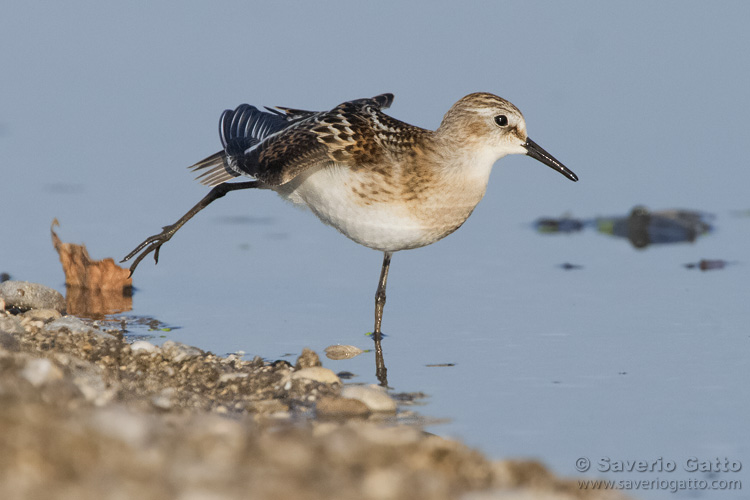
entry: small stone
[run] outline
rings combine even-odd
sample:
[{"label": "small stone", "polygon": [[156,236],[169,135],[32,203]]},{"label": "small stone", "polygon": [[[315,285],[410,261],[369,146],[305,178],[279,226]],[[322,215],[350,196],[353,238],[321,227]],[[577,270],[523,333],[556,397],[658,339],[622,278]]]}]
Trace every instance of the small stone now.
[{"label": "small stone", "polygon": [[316,412],[319,417],[361,417],[369,415],[371,412],[370,408],[360,400],[350,398],[332,397],[321,397],[316,404]]},{"label": "small stone", "polygon": [[285,413],[289,413],[289,406],[276,399],[272,399],[270,400],[261,400],[248,403],[247,410],[258,414],[267,415],[271,415]]},{"label": "small stone", "polygon": [[295,369],[298,370],[314,367],[318,367],[322,366],[322,364],[317,353],[308,348],[304,348],[295,365]]},{"label": "small stone", "polygon": [[329,359],[335,360],[339,360],[350,359],[364,352],[363,350],[355,346],[349,345],[331,345],[325,349],[326,355]]},{"label": "small stone", "polygon": [[107,338],[112,338],[110,335],[106,334],[101,331],[90,326],[78,318],[71,316],[66,316],[55,320],[45,325],[44,329],[51,333],[57,333],[63,330],[67,330],[70,334],[90,334],[96,336]]},{"label": "small stone", "polygon": [[370,408],[373,412],[395,412],[397,408],[396,402],[387,393],[384,388],[376,385],[351,385],[343,388],[340,395],[345,398],[353,398],[361,401]]},{"label": "small stone", "polygon": [[158,394],[154,396],[151,400],[153,406],[159,409],[164,410],[168,410],[172,408],[173,404],[173,397],[176,391],[172,388],[165,388]]},{"label": "small stone", "polygon": [[79,366],[74,371],[73,382],[85,399],[89,402],[97,406],[104,406],[113,399],[117,392],[117,385],[112,383],[105,382],[102,371],[91,364]]},{"label": "small stone", "polygon": [[205,355],[204,351],[192,346],[187,345],[179,342],[168,340],[162,346],[162,350],[166,357],[171,357],[175,363],[178,363]]},{"label": "small stone", "polygon": [[20,349],[20,343],[16,337],[13,334],[0,330],[0,350],[4,350],[14,352],[18,352]]},{"label": "small stone", "polygon": [[135,353],[141,353],[139,352],[148,353],[156,352],[158,349],[158,347],[151,343],[147,341],[143,340],[137,340],[130,345],[131,351]]},{"label": "small stone", "polygon": [[318,366],[306,368],[296,371],[291,375],[291,379],[307,379],[322,383],[329,384],[337,383],[341,385],[341,382],[337,375],[330,369]]},{"label": "small stone", "polygon": [[61,313],[55,309],[31,309],[23,314],[23,318],[28,318],[32,321],[40,321],[44,324],[51,322],[62,317]]},{"label": "small stone", "polygon": [[19,309],[54,309],[62,313],[66,308],[66,302],[64,297],[58,291],[40,284],[13,280],[0,283],[0,299],[4,300],[6,307],[15,307]]},{"label": "small stone", "polygon": [[37,358],[28,360],[20,375],[34,386],[39,387],[47,383],[61,379],[63,376],[63,372],[54,364],[49,359],[43,358]]},{"label": "small stone", "polygon": [[229,373],[224,373],[220,375],[219,380],[220,383],[224,383],[233,381],[238,380],[247,379],[249,375],[247,372],[231,372]]},{"label": "small stone", "polygon": [[23,326],[25,330],[30,331],[34,328],[40,329],[44,326],[44,322],[37,320],[33,320],[28,317],[22,317],[21,321],[21,325]]},{"label": "small stone", "polygon": [[0,315],[0,331],[16,335],[23,335],[25,332],[20,320],[14,316],[4,316],[2,312]]},{"label": "small stone", "polygon": [[146,416],[135,413],[121,406],[111,406],[102,408],[98,411],[93,413],[91,423],[92,428],[114,439],[117,439],[127,443],[131,446],[148,446],[153,444],[151,435],[149,431],[149,423]]},{"label": "small stone", "polygon": [[362,427],[359,431],[360,436],[373,443],[385,446],[402,446],[419,442],[423,437],[422,430],[411,426],[405,426],[385,427],[376,425]]}]

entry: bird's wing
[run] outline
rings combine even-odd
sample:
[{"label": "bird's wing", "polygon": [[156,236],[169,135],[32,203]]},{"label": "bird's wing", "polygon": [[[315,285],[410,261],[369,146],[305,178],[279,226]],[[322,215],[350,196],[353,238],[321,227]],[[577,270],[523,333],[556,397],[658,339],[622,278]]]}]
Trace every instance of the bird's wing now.
[{"label": "bird's wing", "polygon": [[292,122],[282,115],[265,112],[247,104],[242,104],[234,110],[226,110],[222,113],[219,123],[219,134],[224,150],[212,155],[190,167],[194,171],[204,171],[196,178],[203,184],[214,186],[241,175],[243,172],[237,167],[236,159],[243,155],[245,151],[260,143],[271,135],[279,132],[290,126]]},{"label": "bird's wing", "polygon": [[249,175],[271,186],[284,184],[311,167],[334,163],[349,165],[353,168],[376,163],[386,153],[400,147],[402,141],[394,139],[409,126],[384,114],[380,110],[389,107],[393,100],[393,94],[383,94],[370,98],[348,101],[327,112],[313,112],[281,107],[264,112],[245,104],[232,111],[225,111],[220,122],[220,131],[224,152],[219,152],[193,166],[194,170],[208,169],[199,177],[202,183],[210,185],[219,184],[239,175]]}]

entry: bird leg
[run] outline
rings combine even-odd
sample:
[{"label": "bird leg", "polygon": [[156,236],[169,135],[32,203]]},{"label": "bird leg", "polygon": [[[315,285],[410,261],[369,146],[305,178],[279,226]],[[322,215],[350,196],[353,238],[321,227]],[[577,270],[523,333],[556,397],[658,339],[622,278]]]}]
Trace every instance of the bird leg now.
[{"label": "bird leg", "polygon": [[163,227],[163,231],[146,239],[125,257],[121,262],[125,262],[134,257],[136,257],[130,268],[130,275],[132,275],[138,265],[149,253],[154,252],[154,257],[155,263],[158,263],[159,251],[161,246],[168,241],[185,223],[215,200],[220,198],[231,191],[243,189],[256,188],[260,185],[260,181],[246,181],[248,182],[226,183],[215,186],[207,195],[176,222],[173,224]]},{"label": "bird leg", "polygon": [[384,258],[377,290],[375,298],[375,324],[373,333],[373,337],[375,344],[376,370],[376,374],[381,386],[388,387],[387,380],[387,371],[384,360],[381,342],[382,338],[381,326],[384,306],[386,299],[386,285],[392,252],[384,252]]},{"label": "bird leg", "polygon": [[373,334],[374,338],[380,339],[381,333],[381,325],[383,314],[383,310],[386,300],[386,286],[392,252],[384,252],[384,258],[377,290],[375,298],[375,324]]}]

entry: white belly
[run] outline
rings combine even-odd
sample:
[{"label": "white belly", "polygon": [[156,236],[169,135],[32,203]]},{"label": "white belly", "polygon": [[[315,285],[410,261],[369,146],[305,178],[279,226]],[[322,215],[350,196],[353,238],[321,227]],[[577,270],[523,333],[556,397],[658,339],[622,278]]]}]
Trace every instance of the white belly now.
[{"label": "white belly", "polygon": [[297,205],[307,206],[322,222],[334,227],[346,236],[356,242],[367,247],[383,251],[395,251],[420,247],[434,242],[433,231],[411,213],[404,204],[394,203],[380,203],[364,204],[362,198],[355,193],[353,187],[357,182],[350,169],[343,167],[329,166],[303,174],[283,186],[273,187],[281,196]]}]

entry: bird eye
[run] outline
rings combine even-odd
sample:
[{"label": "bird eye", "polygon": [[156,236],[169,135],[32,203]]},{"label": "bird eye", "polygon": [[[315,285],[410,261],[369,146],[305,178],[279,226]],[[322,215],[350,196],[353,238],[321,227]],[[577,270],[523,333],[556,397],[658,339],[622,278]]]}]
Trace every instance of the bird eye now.
[{"label": "bird eye", "polygon": [[508,120],[506,115],[496,115],[494,119],[497,124],[501,127],[506,127],[508,124]]}]

